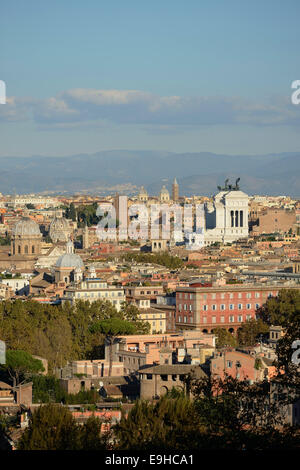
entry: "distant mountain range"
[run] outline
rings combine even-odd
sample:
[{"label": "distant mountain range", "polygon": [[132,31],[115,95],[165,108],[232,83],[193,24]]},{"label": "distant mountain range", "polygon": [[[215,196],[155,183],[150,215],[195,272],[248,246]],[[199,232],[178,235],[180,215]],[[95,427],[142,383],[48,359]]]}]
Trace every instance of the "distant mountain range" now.
[{"label": "distant mountain range", "polygon": [[60,157],[33,156],[29,157],[1,157],[0,190],[3,194],[42,193],[94,193],[103,195],[109,192],[115,191],[131,193],[137,192],[140,186],[144,185],[150,194],[157,194],[164,183],[170,191],[175,175],[179,184],[180,194],[191,195],[209,195],[215,193],[218,185],[222,185],[227,177],[234,184],[236,177],[241,177],[240,188],[249,194],[280,195],[289,195],[295,197],[300,197],[300,153],[285,153],[250,156],[236,156],[215,154],[206,152],[194,153],[176,153],[153,151],[144,151],[113,150],[98,152],[94,154],[83,154]]}]

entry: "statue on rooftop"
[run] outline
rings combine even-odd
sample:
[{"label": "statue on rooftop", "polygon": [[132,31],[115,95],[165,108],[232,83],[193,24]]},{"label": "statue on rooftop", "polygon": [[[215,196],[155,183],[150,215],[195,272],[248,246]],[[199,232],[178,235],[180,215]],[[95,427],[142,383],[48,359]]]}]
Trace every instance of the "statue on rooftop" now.
[{"label": "statue on rooftop", "polygon": [[240,180],[240,177],[236,179],[235,186],[231,185],[233,184],[228,184],[229,180],[229,178],[226,179],[224,187],[218,186],[217,187],[219,191],[236,191],[240,190],[239,184],[238,184]]}]

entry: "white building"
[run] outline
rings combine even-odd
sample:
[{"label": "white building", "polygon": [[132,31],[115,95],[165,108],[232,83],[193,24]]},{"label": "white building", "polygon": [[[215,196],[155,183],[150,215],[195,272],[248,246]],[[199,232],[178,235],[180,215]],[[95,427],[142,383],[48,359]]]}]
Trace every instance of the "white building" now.
[{"label": "white building", "polygon": [[28,194],[24,195],[16,195],[11,197],[7,201],[7,205],[11,205],[15,208],[27,205],[28,204],[36,205],[40,205],[46,207],[55,207],[59,206],[59,201],[57,198],[53,197],[45,196],[41,196],[33,194]]},{"label": "white building", "polygon": [[110,301],[116,308],[119,311],[122,305],[122,303],[126,301],[124,289],[122,288],[108,286],[106,281],[96,277],[95,269],[91,266],[90,273],[84,279],[80,279],[80,276],[77,276],[77,283],[75,280],[74,284],[66,288],[63,301],[69,301],[72,305],[77,300],[93,302],[99,300]]},{"label": "white building", "polygon": [[230,243],[242,238],[248,238],[248,195],[241,191],[238,186],[232,187],[225,184],[225,188],[221,189],[219,193],[213,198],[213,203],[205,203],[205,223],[204,244],[209,245],[216,242],[226,243]]}]

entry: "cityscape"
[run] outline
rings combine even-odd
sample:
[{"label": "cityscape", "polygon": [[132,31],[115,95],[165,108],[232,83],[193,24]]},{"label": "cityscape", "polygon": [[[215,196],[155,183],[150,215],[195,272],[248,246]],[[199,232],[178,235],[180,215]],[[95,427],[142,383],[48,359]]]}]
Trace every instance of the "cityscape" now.
[{"label": "cityscape", "polygon": [[[0,450],[15,455],[29,451],[98,451],[104,465],[124,465],[130,468],[165,464],[196,465],[203,451],[283,451],[300,449],[300,202],[297,91],[297,76],[291,76],[284,92],[279,78],[270,92],[287,94],[289,104],[277,97],[277,104],[255,103],[267,89],[251,76],[248,103],[230,90],[224,99],[212,93],[209,82],[203,79],[203,97],[196,86],[202,69],[195,65],[187,91],[182,84],[177,52],[187,68],[192,59],[194,42],[201,47],[197,21],[210,18],[216,7],[189,2],[196,18],[177,0],[167,19],[169,0],[163,6],[153,1],[153,9],[134,1],[126,10],[120,1],[113,0],[116,11],[104,2],[88,1],[86,10],[76,1],[69,12],[67,0],[42,7],[36,0],[28,1],[35,9],[31,17],[18,0],[13,0],[0,19],[0,33],[8,42],[13,31],[35,32],[25,38],[18,57],[27,46],[45,65],[44,73],[35,65],[38,76],[32,85],[33,74],[24,65],[24,83],[15,78],[16,66],[3,50],[2,95],[0,102],[0,408]],[[276,47],[290,74],[297,72],[292,56],[285,52],[298,26],[277,0],[266,30],[265,52]],[[236,26],[240,20],[248,32],[261,34],[262,20],[257,20],[257,8],[265,13],[270,2],[246,2],[249,15],[246,19],[234,0],[220,3],[226,25]],[[108,36],[107,52],[99,48],[104,81],[94,82],[99,63],[94,65],[89,47],[96,51]],[[249,62],[261,64],[261,56],[238,26]],[[230,32],[225,44],[236,46],[225,55],[235,68],[244,63]],[[160,47],[171,54],[167,62],[179,72],[172,84],[159,54]],[[87,69],[73,73],[73,41]],[[281,16],[288,41],[279,46],[274,37]],[[143,62],[146,52],[157,59],[158,76]],[[221,27],[208,48],[215,52],[223,40]],[[61,75],[45,77],[49,64],[58,63]],[[39,44],[51,33],[50,23],[53,18],[54,43]],[[163,30],[179,34],[172,48]],[[83,50],[76,35],[79,23],[86,43]],[[18,35],[7,50],[14,51],[22,35]],[[207,64],[215,70],[215,61],[203,52]],[[6,20],[12,14],[17,26],[8,27]],[[156,23],[158,38],[152,38],[152,30]],[[117,37],[124,40],[123,57]],[[286,2],[300,11],[296,0]],[[181,23],[187,38],[178,33]],[[213,32],[212,22],[202,26]],[[128,32],[126,20],[135,30]],[[270,68],[278,65],[270,58]],[[216,24],[223,24],[218,14]]]}]

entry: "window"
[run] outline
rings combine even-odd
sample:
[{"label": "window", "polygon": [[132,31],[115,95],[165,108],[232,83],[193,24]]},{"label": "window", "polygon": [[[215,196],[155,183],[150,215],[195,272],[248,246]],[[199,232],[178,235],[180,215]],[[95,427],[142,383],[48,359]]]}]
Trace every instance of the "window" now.
[{"label": "window", "polygon": [[184,304],[184,310],[187,310],[187,304]]},{"label": "window", "polygon": [[212,316],[212,323],[216,323],[216,316]]},{"label": "window", "polygon": [[225,304],[221,304],[220,308],[222,309],[220,310],[225,310]]},{"label": "window", "polygon": [[242,315],[239,315],[238,318],[238,322],[242,322],[243,320],[243,319]]},{"label": "window", "polygon": [[250,320],[251,319],[251,315],[246,315],[246,320]]},{"label": "window", "polygon": [[251,298],[251,293],[247,293],[246,296],[246,298]]},{"label": "window", "polygon": [[206,311],[208,310],[208,306],[207,305],[203,305],[203,310]]},{"label": "window", "polygon": [[215,311],[216,309],[216,305],[214,303],[212,306],[212,310]]},{"label": "window", "polygon": [[258,292],[255,293],[255,298],[260,298],[260,293]]},{"label": "window", "polygon": [[167,381],[168,380],[168,376],[164,374],[160,375],[161,380],[163,381]]},{"label": "window", "polygon": [[251,304],[248,303],[246,306],[247,309],[251,309]]},{"label": "window", "polygon": [[207,318],[205,315],[203,318],[203,323],[207,323]]},{"label": "window", "polygon": [[181,316],[178,317],[178,322],[181,323]]},{"label": "window", "polygon": [[234,322],[234,316],[229,316],[229,322]]},{"label": "window", "polygon": [[234,310],[234,304],[230,304],[229,308],[231,309],[229,310]]},{"label": "window", "polygon": [[258,309],[260,306],[260,304],[258,303],[255,304],[256,309]]},{"label": "window", "polygon": [[146,374],[147,380],[152,380],[152,374]]},{"label": "window", "polygon": [[189,305],[189,310],[192,311],[192,305]]},{"label": "window", "polygon": [[225,317],[223,316],[220,317],[221,323],[224,323],[225,321]]},{"label": "window", "polygon": [[243,305],[242,304],[238,304],[238,308],[240,311],[243,307]]},{"label": "window", "polygon": [[231,368],[232,366],[232,361],[228,361],[230,360],[226,361],[226,364],[227,368]]}]

